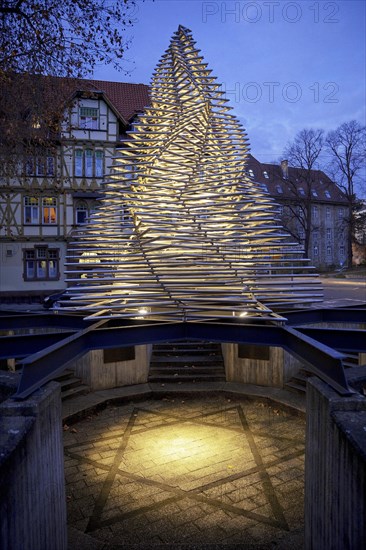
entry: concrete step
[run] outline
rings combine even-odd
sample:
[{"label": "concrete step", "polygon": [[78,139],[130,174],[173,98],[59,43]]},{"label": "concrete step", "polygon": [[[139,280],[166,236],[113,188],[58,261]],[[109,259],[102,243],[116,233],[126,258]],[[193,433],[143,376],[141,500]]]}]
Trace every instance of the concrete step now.
[{"label": "concrete step", "polygon": [[61,397],[62,401],[64,401],[77,396],[89,394],[90,390],[89,386],[82,384],[78,384],[80,385],[71,388],[67,390],[61,392]]},{"label": "concrete step", "polygon": [[64,401],[76,396],[83,395],[89,393],[90,389],[87,385],[83,384],[81,379],[75,376],[74,371],[67,369],[53,379],[61,385],[61,400]]},{"label": "concrete step", "polygon": [[161,371],[156,373],[152,373],[149,377],[150,382],[156,380],[165,379],[169,379],[173,382],[176,380],[188,380],[188,378],[192,378],[196,380],[200,379],[205,380],[209,378],[214,380],[220,380],[225,379],[225,374],[222,372],[194,372],[190,371],[185,373],[171,372],[167,372]]},{"label": "concrete step", "polygon": [[71,377],[74,377],[74,373],[73,371],[69,369],[65,369],[62,373],[53,379],[59,382],[60,382]]},{"label": "concrete step", "polygon": [[296,382],[292,379],[289,381],[284,385],[285,389],[287,389],[290,391],[297,393],[306,394],[306,385],[301,384]]},{"label": "concrete step", "polygon": [[174,355],[170,356],[160,356],[153,354],[151,357],[150,364],[159,364],[163,363],[166,364],[170,363],[175,364],[211,364],[222,364],[222,357],[217,355],[211,356],[199,356],[195,355],[185,356]]},{"label": "concrete step", "polygon": [[183,376],[189,374],[197,374],[195,375],[204,374],[209,374],[213,375],[216,374],[221,375],[224,373],[224,369],[220,365],[216,367],[208,366],[190,366],[178,367],[175,365],[166,365],[162,366],[155,366],[150,368],[150,373],[155,375],[156,374],[177,374]]},{"label": "concrete step", "polygon": [[199,381],[210,382],[221,382],[225,381],[225,372],[221,348],[219,344],[196,341],[183,341],[154,345],[150,362],[149,383],[166,383],[179,385],[189,383],[195,384]]},{"label": "concrete step", "polygon": [[74,376],[71,376],[67,378],[59,381],[59,382],[61,386],[61,391],[62,393],[71,388],[78,386],[82,383],[81,379]]},{"label": "concrete step", "polygon": [[169,351],[174,350],[189,351],[193,349],[198,350],[206,351],[204,350],[219,351],[221,354],[221,346],[220,344],[208,342],[181,341],[179,342],[174,342],[158,344],[154,344],[154,349],[158,350],[162,350]]},{"label": "concrete step", "polygon": [[180,384],[193,383],[214,382],[218,382],[222,383],[226,381],[225,376],[211,376],[207,375],[196,377],[191,375],[183,377],[176,377],[165,375],[149,378],[149,383],[166,383],[179,385]]},{"label": "concrete step", "polygon": [[221,356],[221,349],[207,348],[208,349],[194,348],[161,348],[157,349],[154,345],[154,351],[157,355],[162,356],[180,355],[181,356],[187,355],[191,355],[193,350],[196,356],[203,356],[207,355],[209,356],[213,355],[217,355]]}]

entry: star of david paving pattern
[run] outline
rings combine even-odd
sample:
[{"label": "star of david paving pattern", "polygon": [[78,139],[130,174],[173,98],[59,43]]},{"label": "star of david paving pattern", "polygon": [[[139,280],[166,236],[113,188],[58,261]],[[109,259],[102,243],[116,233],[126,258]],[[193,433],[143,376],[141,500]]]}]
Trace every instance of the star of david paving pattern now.
[{"label": "star of david paving pattern", "polygon": [[241,400],[216,399],[146,401],[142,403],[113,407],[75,425],[73,430],[65,433],[65,460],[68,501],[69,524],[99,540],[114,545],[134,545],[142,543],[153,545],[180,542],[187,544],[210,543],[239,543],[245,540],[248,545],[280,540],[289,532],[301,530],[303,523],[303,495],[304,419],[272,408],[266,404]]}]

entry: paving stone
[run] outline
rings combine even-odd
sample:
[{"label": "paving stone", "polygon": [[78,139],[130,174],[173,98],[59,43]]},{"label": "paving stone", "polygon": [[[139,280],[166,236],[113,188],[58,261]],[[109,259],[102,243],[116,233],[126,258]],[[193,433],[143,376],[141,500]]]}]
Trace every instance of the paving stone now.
[{"label": "paving stone", "polygon": [[[163,546],[167,549],[184,541],[184,548],[199,548],[207,544],[229,547],[236,543],[241,548],[266,546],[270,548],[280,540],[283,546],[294,530],[300,534],[303,526],[303,479],[304,419],[254,401],[238,398],[231,400],[218,395],[205,398],[154,400],[106,408],[98,414],[72,424],[77,433],[64,432],[65,450],[65,472],[67,485],[69,525],[75,530],[87,532],[87,543],[94,539],[98,549],[104,543],[103,549]],[[277,517],[284,517],[291,531],[286,531]],[[127,428],[132,421],[132,429]]]}]

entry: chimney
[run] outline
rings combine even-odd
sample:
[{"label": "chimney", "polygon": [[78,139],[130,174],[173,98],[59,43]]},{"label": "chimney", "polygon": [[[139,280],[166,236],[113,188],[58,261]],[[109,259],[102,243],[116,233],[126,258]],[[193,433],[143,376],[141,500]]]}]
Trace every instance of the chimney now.
[{"label": "chimney", "polygon": [[282,172],[283,178],[288,179],[288,160],[282,160],[280,164]]}]

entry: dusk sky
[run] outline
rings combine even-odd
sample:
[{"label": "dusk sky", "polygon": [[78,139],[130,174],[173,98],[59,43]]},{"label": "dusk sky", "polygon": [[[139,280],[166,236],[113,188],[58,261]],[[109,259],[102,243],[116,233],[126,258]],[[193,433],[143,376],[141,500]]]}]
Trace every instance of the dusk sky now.
[{"label": "dusk sky", "polygon": [[181,24],[191,29],[197,45],[218,82],[222,83],[236,115],[240,118],[248,134],[253,155],[265,163],[279,160],[288,141],[293,139],[296,133],[303,128],[323,128],[326,132],[353,118],[365,125],[365,105],[366,97],[365,74],[366,55],[365,32],[365,2],[356,0],[328,1],[299,0],[294,2],[280,0],[211,2],[196,0],[147,0],[138,2],[134,15],[135,25],[126,32],[133,39],[126,56],[126,69],[132,69],[131,75],[125,75],[106,67],[97,69],[93,75],[98,79],[149,84],[155,66],[168,46],[172,35]]}]

